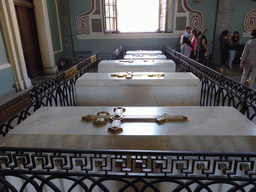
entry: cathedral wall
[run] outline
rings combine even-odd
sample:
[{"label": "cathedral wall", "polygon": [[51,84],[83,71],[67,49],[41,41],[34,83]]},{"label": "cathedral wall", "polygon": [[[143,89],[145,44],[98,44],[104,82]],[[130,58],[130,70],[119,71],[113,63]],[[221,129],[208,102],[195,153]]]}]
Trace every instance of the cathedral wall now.
[{"label": "cathedral wall", "polygon": [[[213,33],[217,1],[205,0],[199,3],[196,3],[192,0],[184,1],[170,0],[169,11],[172,12],[168,16],[168,33],[157,33],[149,35],[147,34],[135,34],[131,35],[127,34],[105,34],[102,23],[103,22],[102,15],[95,15],[94,12],[97,8],[97,2],[101,2],[100,0],[90,1],[81,0],[73,1],[69,0],[70,8],[70,12],[71,28],[75,51],[91,51],[93,54],[97,52],[109,53],[116,49],[117,46],[121,45],[144,46],[152,46],[167,45],[179,49],[180,47],[179,40],[180,42],[180,36],[184,33],[185,27],[190,25],[190,18],[199,13],[203,16],[199,20],[199,29],[206,28],[210,29],[208,35],[211,40],[214,34]],[[97,24],[102,26],[95,26],[95,20],[100,20]],[[178,21],[184,21],[183,17],[187,23],[178,23]],[[84,23],[80,25],[80,32],[78,24],[79,22]],[[180,7],[181,11],[176,11]],[[82,14],[85,18],[80,18]],[[183,5],[179,3],[183,1]],[[83,21],[79,21],[79,19],[83,19]]]},{"label": "cathedral wall", "polygon": [[6,50],[5,43],[3,38],[1,26],[0,27],[0,95],[6,93],[10,91],[14,91],[14,78],[11,66],[8,61],[8,58]]},{"label": "cathedral wall", "polygon": [[[227,29],[232,33],[237,30],[241,35],[241,43],[245,42],[250,38],[244,28],[244,21],[247,13],[252,11],[256,4],[256,2],[251,0],[239,1],[241,0],[203,0],[199,3],[192,0],[170,0],[170,6],[171,16],[168,17],[168,33],[150,35],[127,35],[107,34],[104,33],[103,24],[102,13],[98,15],[94,13],[96,9],[100,9],[102,12],[102,7],[97,7],[97,3],[101,3],[101,0],[79,0],[73,1],[69,0],[72,37],[74,44],[74,51],[91,51],[93,54],[97,52],[112,52],[119,45],[147,46],[154,45],[168,45],[179,50],[179,38],[184,33],[183,26],[195,26],[199,29],[206,28],[208,29],[207,40],[208,38],[208,46],[211,53],[217,39],[222,30]],[[178,23],[177,17],[183,17],[187,17],[186,24],[182,23]],[[181,6],[182,4],[181,11],[177,11],[177,7]],[[194,16],[198,15],[202,16],[194,20]]]},{"label": "cathedral wall", "polygon": [[61,60],[66,58],[67,57],[73,57],[73,44],[71,36],[70,17],[69,12],[69,4],[68,0],[47,0],[47,6],[49,18],[53,47],[55,60],[56,64],[59,65]]}]

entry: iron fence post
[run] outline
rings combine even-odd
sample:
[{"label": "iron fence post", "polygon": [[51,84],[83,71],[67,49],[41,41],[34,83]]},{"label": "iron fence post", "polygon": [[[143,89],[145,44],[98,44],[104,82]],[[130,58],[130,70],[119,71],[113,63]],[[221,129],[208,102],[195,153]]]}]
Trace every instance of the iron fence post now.
[{"label": "iron fence post", "polygon": [[[240,112],[243,114],[245,114],[245,112],[247,108],[247,102],[248,94],[248,90],[249,89],[245,89],[245,92],[243,104],[242,108]],[[247,88],[249,87],[250,83],[250,82],[248,79],[245,83],[246,87]]]}]

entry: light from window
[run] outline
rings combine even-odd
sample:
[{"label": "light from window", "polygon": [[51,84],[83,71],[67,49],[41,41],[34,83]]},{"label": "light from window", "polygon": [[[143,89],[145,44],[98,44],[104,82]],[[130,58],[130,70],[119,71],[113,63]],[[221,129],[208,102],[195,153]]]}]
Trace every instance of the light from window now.
[{"label": "light from window", "polygon": [[164,32],[166,31],[167,9],[167,4],[168,0],[104,0],[104,22],[105,32],[156,32],[160,31]]},{"label": "light from window", "polygon": [[159,0],[117,0],[117,4],[118,10],[117,14],[118,16],[118,30],[121,32],[154,32],[158,30],[159,28]]}]

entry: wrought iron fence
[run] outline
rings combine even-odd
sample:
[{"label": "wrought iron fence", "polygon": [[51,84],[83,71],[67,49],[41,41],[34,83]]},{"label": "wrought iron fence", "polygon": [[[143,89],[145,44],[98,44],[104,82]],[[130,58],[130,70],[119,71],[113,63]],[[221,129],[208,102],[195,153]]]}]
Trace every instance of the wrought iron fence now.
[{"label": "wrought iron fence", "polygon": [[32,149],[10,148],[0,148],[0,186],[2,186],[2,191],[6,190],[13,191],[85,191],[108,191],[112,192],[119,191],[153,191],[164,192],[193,191],[198,192],[202,191],[213,192],[239,191],[243,192],[256,191],[256,166],[255,162],[256,158],[256,153],[227,153],[211,152],[207,153],[193,152],[142,151],[116,150],[76,150],[54,149]]},{"label": "wrought iron fence", "polygon": [[114,51],[113,55],[113,59],[123,59],[123,46],[119,45],[121,46],[117,46],[119,47]]},{"label": "wrought iron fence", "polygon": [[97,69],[98,59],[96,55],[82,61],[67,71],[56,76],[56,77],[49,80],[41,85],[38,85],[22,95],[1,106],[0,111],[0,135],[4,136],[12,129],[18,124],[24,120],[34,112],[38,109],[43,106],[76,106],[75,86],[76,80],[86,72],[94,71]]},{"label": "wrought iron fence", "polygon": [[247,86],[240,83],[227,76],[215,71],[208,67],[183,55],[169,47],[166,46],[165,52],[168,58],[174,60],[176,64],[178,71],[191,72],[195,75],[200,79],[202,83],[201,98],[200,102],[201,106],[231,106],[237,109],[249,119],[255,123],[256,121],[256,92]]},{"label": "wrought iron fence", "polygon": [[[19,148],[8,148],[0,147],[0,191],[106,191],[156,191],[163,192],[167,191],[182,192],[186,191],[205,192],[219,191],[223,192],[230,191],[256,191],[256,153],[208,152],[184,152],[121,150],[83,150]],[[0,126],[1,135],[6,135],[13,125],[19,123],[32,113],[42,106],[72,106],[76,104],[74,88],[76,80],[85,73],[97,68],[98,58],[95,56],[83,61],[65,73],[61,74],[44,84],[37,86],[8,105],[5,109],[14,107],[20,112],[13,116],[10,111],[5,110],[7,116],[11,117]],[[192,72],[202,80],[201,106],[216,106],[223,105],[234,106],[253,120],[255,116],[255,92],[247,87],[227,77],[185,57],[166,46],[166,55],[175,61],[179,70]]]}]

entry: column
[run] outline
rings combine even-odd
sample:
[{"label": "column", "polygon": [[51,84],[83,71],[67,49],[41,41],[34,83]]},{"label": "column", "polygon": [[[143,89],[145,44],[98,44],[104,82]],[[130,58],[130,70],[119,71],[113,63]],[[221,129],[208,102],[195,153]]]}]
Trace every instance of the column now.
[{"label": "column", "polygon": [[35,16],[37,24],[37,29],[38,33],[39,43],[41,51],[42,61],[45,75],[46,74],[52,74],[57,73],[58,69],[55,63],[54,53],[50,28],[49,19],[48,17],[47,4],[46,0],[34,0],[35,10]]},{"label": "column", "polygon": [[1,0],[0,3],[0,10],[2,27],[7,48],[8,56],[9,61],[12,67],[15,81],[15,87],[17,91],[20,91],[28,88],[31,87],[31,80],[28,76],[22,47],[21,41],[18,24],[14,5],[13,0]]}]

